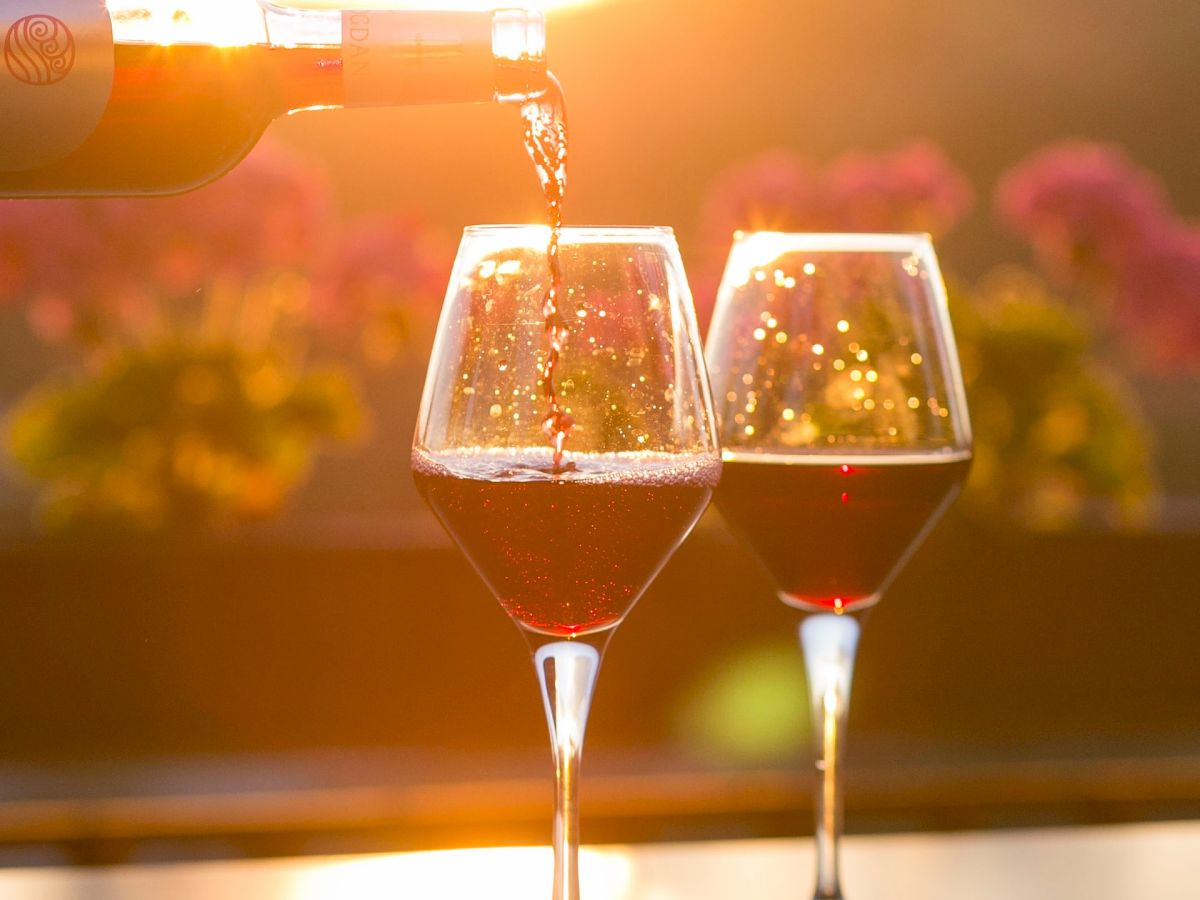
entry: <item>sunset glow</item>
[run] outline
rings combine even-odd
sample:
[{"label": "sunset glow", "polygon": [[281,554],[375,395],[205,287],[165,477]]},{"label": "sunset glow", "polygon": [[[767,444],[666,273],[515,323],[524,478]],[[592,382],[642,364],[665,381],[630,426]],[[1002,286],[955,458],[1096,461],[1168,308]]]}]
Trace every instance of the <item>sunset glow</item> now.
[{"label": "sunset glow", "polygon": [[[244,0],[106,0],[119,40],[165,44],[196,43],[220,46],[242,46],[266,41],[267,36],[263,12],[258,4]],[[528,0],[508,4],[500,0],[414,0],[375,0],[365,5],[372,8],[464,11],[519,7],[549,11],[596,2],[596,0]],[[272,5],[285,8],[338,11],[349,5],[331,0],[277,0]]]},{"label": "sunset glow", "polygon": [[181,0],[106,0],[118,40],[166,44],[179,43],[200,43],[221,46],[241,46],[262,42],[266,37],[262,11],[256,4],[238,0],[204,0],[200,2]]},{"label": "sunset glow", "polygon": [[[593,4],[598,0],[516,0],[512,3],[501,0],[376,0],[367,5],[373,8],[417,9],[432,10],[486,10],[516,7],[541,10],[546,12],[567,7]],[[347,4],[329,0],[275,0],[281,5],[313,9],[343,9]]]}]

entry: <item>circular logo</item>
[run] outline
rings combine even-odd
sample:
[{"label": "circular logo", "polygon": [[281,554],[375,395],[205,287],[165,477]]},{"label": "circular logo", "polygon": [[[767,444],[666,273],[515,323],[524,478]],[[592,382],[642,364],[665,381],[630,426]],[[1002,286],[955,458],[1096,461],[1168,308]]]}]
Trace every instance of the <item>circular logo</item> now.
[{"label": "circular logo", "polygon": [[62,20],[48,15],[30,15],[18,20],[9,29],[4,40],[4,59],[10,73],[19,81],[32,85],[50,85],[62,81],[71,71],[75,62],[75,42],[71,31]]}]

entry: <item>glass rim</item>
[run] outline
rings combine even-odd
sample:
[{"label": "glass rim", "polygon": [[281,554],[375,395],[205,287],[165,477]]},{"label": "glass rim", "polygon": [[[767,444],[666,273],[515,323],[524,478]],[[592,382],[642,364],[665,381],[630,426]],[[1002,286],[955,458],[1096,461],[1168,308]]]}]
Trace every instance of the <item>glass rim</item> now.
[{"label": "glass rim", "polygon": [[[637,226],[571,225],[561,227],[562,240],[566,243],[600,242],[604,240],[636,239],[641,240],[654,236],[675,238],[675,234],[672,226],[645,225]],[[546,224],[530,223],[526,224],[506,223],[504,224],[481,224],[466,226],[463,231],[464,236],[485,235],[503,235],[521,232],[532,232],[544,233],[549,231],[550,226]]]},{"label": "glass rim", "polygon": [[768,230],[736,230],[733,235],[734,246],[755,241],[771,241],[786,251],[797,250],[819,252],[900,252],[933,247],[932,236],[926,232],[847,232],[797,231],[793,232]]}]

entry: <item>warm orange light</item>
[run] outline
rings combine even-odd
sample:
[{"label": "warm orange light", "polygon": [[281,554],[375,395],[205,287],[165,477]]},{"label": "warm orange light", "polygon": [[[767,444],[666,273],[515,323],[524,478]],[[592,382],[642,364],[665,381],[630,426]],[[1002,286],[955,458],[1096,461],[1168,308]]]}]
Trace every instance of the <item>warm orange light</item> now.
[{"label": "warm orange light", "polygon": [[[506,2],[502,0],[374,0],[371,4],[372,8],[442,10],[488,10],[508,8],[524,8],[540,10],[546,12],[571,6],[579,6],[596,2],[596,0],[510,0]],[[343,8],[348,4],[334,0],[275,0],[283,5],[305,8]]]},{"label": "warm orange light", "polygon": [[[264,42],[266,34],[262,9],[255,3],[244,0],[105,0],[114,23],[118,24],[121,40],[163,44],[194,43],[221,46],[242,46]],[[595,2],[595,0],[438,0],[371,0],[370,8],[472,11],[519,7],[548,11]],[[276,0],[276,5],[301,9],[338,10],[353,5],[342,0]]]},{"label": "warm orange light", "polygon": [[163,44],[196,43],[220,46],[241,46],[262,42],[265,36],[262,11],[257,5],[240,0],[107,0],[106,5],[114,22],[117,26],[122,40]]},{"label": "warm orange light", "polygon": [[[523,900],[548,893],[553,862],[549,848],[496,848],[378,856],[319,863],[294,877],[288,900],[340,900],[351,897],[357,900],[381,900],[385,898],[487,897],[493,900]],[[595,850],[588,848],[580,853],[581,880],[587,883],[589,897],[595,900],[631,900],[632,863],[626,850]]]},{"label": "warm orange light", "polygon": [[[439,3],[434,0],[428,0],[423,4],[424,8],[471,9],[488,9],[501,8],[507,5],[540,10],[544,12],[548,12],[562,8],[585,5],[596,2],[596,0],[530,0],[507,4],[493,0],[450,0],[444,3]],[[421,3],[417,2],[412,5],[420,7]]]}]

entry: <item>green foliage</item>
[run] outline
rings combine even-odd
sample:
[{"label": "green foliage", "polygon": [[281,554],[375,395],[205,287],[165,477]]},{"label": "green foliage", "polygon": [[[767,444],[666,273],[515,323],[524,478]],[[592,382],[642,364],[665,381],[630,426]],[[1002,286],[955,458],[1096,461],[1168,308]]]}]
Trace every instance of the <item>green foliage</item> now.
[{"label": "green foliage", "polygon": [[116,350],[95,373],[33,391],[10,416],[8,434],[9,452],[28,474],[47,483],[41,504],[44,523],[55,532],[100,528],[139,533],[175,533],[208,530],[240,518],[263,516],[276,511],[308,468],[316,440],[350,437],[360,427],[360,408],[351,383],[339,372],[297,372],[269,351],[245,349],[231,343],[198,343],[180,341]]},{"label": "green foliage", "polygon": [[1125,528],[1143,523],[1149,512],[1154,488],[1149,431],[1139,414],[1134,394],[1115,369],[1105,365],[1095,353],[1096,340],[1086,318],[1049,292],[1039,278],[1018,269],[1003,269],[984,279],[974,291],[951,285],[951,309],[967,388],[975,441],[975,460],[963,502],[975,514],[1040,530],[1068,528],[1092,517]]}]

